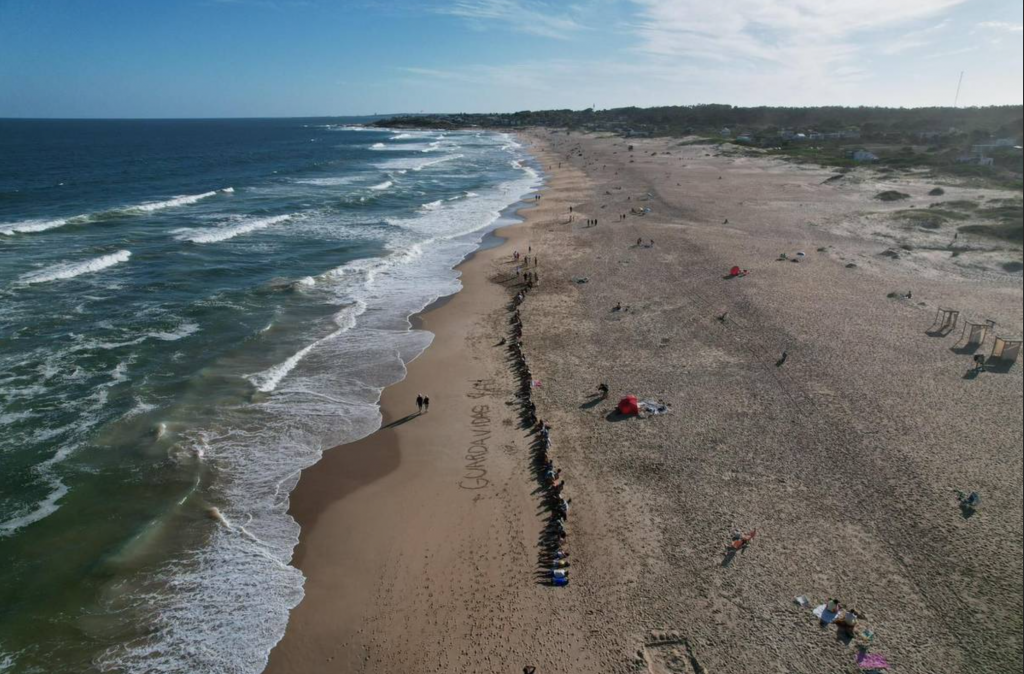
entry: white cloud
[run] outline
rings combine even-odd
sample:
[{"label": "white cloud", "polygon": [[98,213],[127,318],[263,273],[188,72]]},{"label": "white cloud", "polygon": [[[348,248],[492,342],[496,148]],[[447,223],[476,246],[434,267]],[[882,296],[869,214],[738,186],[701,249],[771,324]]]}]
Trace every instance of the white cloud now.
[{"label": "white cloud", "polygon": [[923,57],[926,59],[936,59],[950,57],[978,51],[979,47],[975,46],[971,46],[947,51],[932,53]]},{"label": "white cloud", "polygon": [[538,2],[534,0],[456,0],[450,4],[436,9],[438,13],[459,17],[468,21],[474,26],[482,27],[488,24],[496,23],[514,31],[557,39],[566,39],[585,28],[573,15],[583,9],[578,6],[570,6],[568,12],[551,3]]},{"label": "white cloud", "polygon": [[929,44],[946,25],[946,21],[894,37],[891,32],[911,22],[929,20],[966,0],[808,0],[734,0],[727,2],[708,2],[704,0],[630,0],[640,13],[634,30],[640,41],[639,50],[662,60],[701,62],[724,78],[746,80],[753,89],[769,96],[774,86],[816,91],[822,101],[834,100],[866,77],[869,63],[878,55],[893,55]]},{"label": "white cloud", "polygon": [[991,31],[1013,33],[1024,33],[1024,25],[1007,22],[997,21],[989,21],[985,22],[977,23],[977,28]]},{"label": "white cloud", "polygon": [[888,55],[895,55],[933,44],[937,36],[949,26],[951,20],[947,19],[939,23],[929,27],[904,33],[904,34],[887,44],[883,44],[880,48],[881,53]]},{"label": "white cloud", "polygon": [[596,102],[601,107],[668,105],[718,102],[739,105],[901,104],[906,105],[934,105],[937,85],[911,74],[913,59],[936,59],[983,49],[954,37],[958,30],[980,30],[973,21],[962,29],[950,10],[969,0],[717,0],[577,0],[557,5],[536,0],[447,0],[443,13],[473,22],[557,37],[599,36],[615,42],[604,57],[576,56],[570,48],[558,59],[518,59],[498,65],[470,64],[435,69],[407,68],[405,84],[446,101],[475,101],[481,111],[498,109],[584,107]]}]

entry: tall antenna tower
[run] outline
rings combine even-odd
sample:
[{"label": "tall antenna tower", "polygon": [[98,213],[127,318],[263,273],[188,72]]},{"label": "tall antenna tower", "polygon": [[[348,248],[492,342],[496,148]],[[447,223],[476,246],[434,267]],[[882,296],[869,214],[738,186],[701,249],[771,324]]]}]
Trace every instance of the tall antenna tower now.
[{"label": "tall antenna tower", "polygon": [[959,78],[954,101],[954,108],[958,107],[957,106],[962,84],[963,79],[964,75],[964,71],[961,71]]}]

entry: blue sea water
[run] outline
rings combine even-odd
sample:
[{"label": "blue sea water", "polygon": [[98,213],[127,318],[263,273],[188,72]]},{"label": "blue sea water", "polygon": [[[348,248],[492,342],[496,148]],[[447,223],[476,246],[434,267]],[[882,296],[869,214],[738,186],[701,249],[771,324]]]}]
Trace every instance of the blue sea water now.
[{"label": "blue sea water", "polygon": [[431,334],[411,329],[408,316],[460,287],[453,266],[470,252],[503,211],[540,182],[517,143],[508,136],[480,131],[403,131],[353,126],[354,119],[197,121],[0,121],[0,673],[195,672],[255,673],[262,670],[268,651],[283,633],[289,611],[302,597],[302,575],[289,564],[299,529],[287,513],[287,498],[302,469],[316,462],[325,448],[366,435],[378,427],[380,389],[404,377],[405,365],[430,343]]}]

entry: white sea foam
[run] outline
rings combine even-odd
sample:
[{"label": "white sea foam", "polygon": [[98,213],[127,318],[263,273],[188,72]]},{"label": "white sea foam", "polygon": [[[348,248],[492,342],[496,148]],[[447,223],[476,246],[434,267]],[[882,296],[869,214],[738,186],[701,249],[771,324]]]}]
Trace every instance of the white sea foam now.
[{"label": "white sea foam", "polygon": [[8,236],[13,236],[17,234],[30,233],[36,233],[62,227],[70,222],[71,218],[64,219],[42,220],[27,220],[18,222],[6,223],[0,223],[0,234]]},{"label": "white sea foam", "polygon": [[359,176],[347,176],[343,177],[328,177],[322,178],[300,179],[294,181],[295,183],[300,184],[319,186],[339,186],[351,184],[359,180]]},{"label": "white sea foam", "polygon": [[38,233],[60,228],[70,224],[85,224],[109,218],[133,214],[146,214],[169,208],[184,206],[221,194],[230,194],[235,191],[231,186],[223,189],[211,191],[193,195],[180,195],[167,200],[131,205],[100,212],[64,218],[46,219],[33,219],[9,223],[0,223],[0,234],[11,236],[21,234]]},{"label": "white sea foam", "polygon": [[136,397],[134,398],[135,404],[130,410],[123,415],[122,419],[127,419],[147,413],[157,408],[157,406],[143,401]]},{"label": "white sea foam", "polygon": [[[213,502],[229,526],[210,524],[201,544],[184,552],[155,573],[147,569],[147,589],[128,596],[126,613],[148,627],[145,635],[106,651],[95,663],[104,671],[149,671],[155,674],[186,671],[229,672],[233,674],[256,674],[265,668],[269,649],[282,637],[290,611],[303,598],[303,574],[289,565],[298,539],[298,526],[288,513],[288,498],[301,470],[319,461],[323,448],[363,437],[381,425],[377,402],[382,388],[404,377],[406,363],[430,344],[430,333],[409,330],[408,317],[435,299],[459,289],[458,273],[452,267],[474,248],[487,227],[494,226],[498,212],[534,187],[531,175],[523,171],[506,184],[478,189],[479,195],[444,208],[422,211],[387,230],[390,256],[356,260],[317,277],[308,294],[347,306],[331,324],[313,326],[317,334],[301,343],[285,322],[257,338],[297,340],[275,365],[248,377],[252,385],[266,391],[250,404],[218,411],[217,430],[206,429],[204,463],[218,471]],[[499,149],[498,144],[482,144],[488,153]],[[334,337],[350,324],[343,337]]]},{"label": "white sea foam", "polygon": [[292,215],[277,216],[247,220],[235,225],[230,226],[187,231],[179,231],[175,238],[182,241],[186,241],[198,244],[204,244],[220,242],[272,226],[291,219]]},{"label": "white sea foam", "polygon": [[427,211],[436,210],[442,206],[443,202],[442,200],[438,200],[423,204],[420,208]]},{"label": "white sea foam", "polygon": [[380,142],[372,144],[370,149],[383,149],[387,147],[384,143]]},{"label": "white sea foam", "polygon": [[333,340],[354,327],[357,318],[366,308],[366,303],[359,302],[350,307],[341,310],[335,317],[334,321],[337,329],[327,335],[304,347],[282,362],[273,366],[262,372],[245,376],[259,391],[266,393],[274,391],[283,379],[315,348]]},{"label": "white sea foam", "polygon": [[376,185],[371,186],[369,189],[376,191],[384,191],[392,187],[394,183],[390,180],[388,180]]},{"label": "white sea foam", "polygon": [[0,538],[6,537],[21,529],[45,518],[57,511],[60,507],[58,503],[68,492],[68,488],[58,478],[51,478],[49,482],[50,492],[45,498],[16,514],[12,517],[0,523]]},{"label": "white sea foam", "polygon": [[475,198],[481,195],[471,191],[467,191],[462,194],[451,197],[448,198],[448,201],[457,201],[462,199],[466,199]]},{"label": "white sea foam", "polygon": [[403,140],[415,138],[412,134],[408,133],[400,133],[389,138],[392,140]]},{"label": "white sea foam", "polygon": [[14,412],[12,413],[0,414],[0,426],[10,425],[18,421],[38,416],[37,414],[29,412]]},{"label": "white sea foam", "polygon": [[159,331],[147,333],[147,337],[169,342],[179,340],[196,333],[200,329],[199,325],[195,323],[186,322],[181,324],[171,331]]},{"label": "white sea foam", "polygon": [[451,154],[436,159],[422,160],[404,158],[389,160],[376,165],[379,169],[401,171],[410,170],[418,172],[426,168],[447,162],[459,159],[465,156],[461,154]]},{"label": "white sea foam", "polygon": [[183,322],[171,330],[160,330],[150,331],[123,341],[117,341],[86,339],[82,339],[80,343],[68,349],[66,353],[74,353],[99,349],[104,350],[112,350],[140,344],[150,339],[168,342],[178,341],[201,330],[198,324],[190,322]]},{"label": "white sea foam", "polygon": [[28,285],[70,279],[82,275],[100,271],[126,261],[130,258],[131,252],[127,250],[122,250],[117,252],[82,262],[71,262],[63,263],[22,275],[19,280],[23,284]]},{"label": "white sea foam", "polygon": [[125,208],[126,211],[135,211],[147,213],[154,212],[160,210],[188,205],[220,194],[230,194],[235,191],[232,187],[222,189],[193,195],[180,195],[167,200],[145,203]]}]

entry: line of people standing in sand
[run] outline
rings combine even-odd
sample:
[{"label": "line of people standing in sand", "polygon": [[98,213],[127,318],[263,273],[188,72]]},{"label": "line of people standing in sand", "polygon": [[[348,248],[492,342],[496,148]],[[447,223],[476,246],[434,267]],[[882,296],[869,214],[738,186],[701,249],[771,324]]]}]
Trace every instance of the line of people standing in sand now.
[{"label": "line of people standing in sand", "polygon": [[[519,380],[519,387],[516,397],[520,407],[522,424],[532,435],[531,449],[534,472],[543,490],[545,505],[551,515],[541,535],[539,563],[541,568],[541,582],[555,586],[566,586],[569,582],[569,554],[566,549],[567,537],[567,522],[571,500],[564,495],[565,482],[550,456],[551,445],[550,426],[538,418],[536,406],[532,398],[533,388],[537,385],[522,348],[522,320],[519,308],[534,285],[534,279],[527,278],[509,304],[510,316],[510,338],[502,340],[508,347],[514,370]],[[513,262],[518,263],[520,255],[517,250],[513,255]],[[530,259],[526,256],[527,265]]]}]

